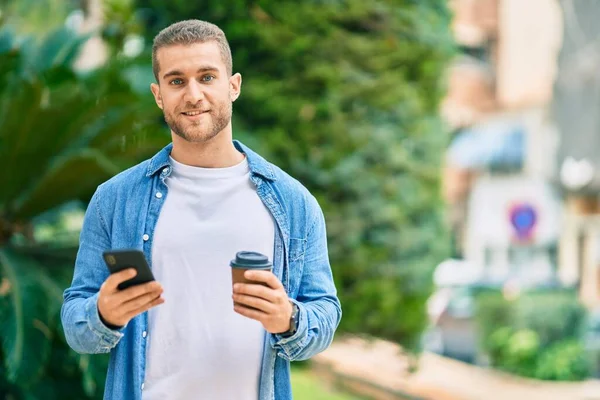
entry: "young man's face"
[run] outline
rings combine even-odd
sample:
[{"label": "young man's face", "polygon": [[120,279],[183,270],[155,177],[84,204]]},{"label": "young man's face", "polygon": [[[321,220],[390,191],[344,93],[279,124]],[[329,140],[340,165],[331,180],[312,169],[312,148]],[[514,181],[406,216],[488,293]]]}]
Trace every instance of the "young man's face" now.
[{"label": "young man's face", "polygon": [[189,45],[177,45],[160,48],[157,53],[157,58],[160,69],[158,78],[160,85],[152,84],[151,88],[158,106],[162,109],[167,123],[174,133],[189,142],[199,143],[208,141],[215,137],[230,124],[232,112],[232,102],[236,100],[239,95],[241,84],[241,76],[237,74],[229,76],[216,41],[210,41]]}]

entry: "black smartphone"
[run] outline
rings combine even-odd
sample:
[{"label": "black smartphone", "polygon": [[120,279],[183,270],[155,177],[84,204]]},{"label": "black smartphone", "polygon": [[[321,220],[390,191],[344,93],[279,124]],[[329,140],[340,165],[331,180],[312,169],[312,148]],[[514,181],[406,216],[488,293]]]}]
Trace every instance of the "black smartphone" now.
[{"label": "black smartphone", "polygon": [[103,252],[103,257],[108,268],[111,274],[121,271],[128,268],[134,268],[137,272],[136,276],[118,285],[118,289],[122,290],[135,285],[149,282],[155,280],[150,268],[142,251],[133,249],[120,249],[116,250],[108,250]]}]

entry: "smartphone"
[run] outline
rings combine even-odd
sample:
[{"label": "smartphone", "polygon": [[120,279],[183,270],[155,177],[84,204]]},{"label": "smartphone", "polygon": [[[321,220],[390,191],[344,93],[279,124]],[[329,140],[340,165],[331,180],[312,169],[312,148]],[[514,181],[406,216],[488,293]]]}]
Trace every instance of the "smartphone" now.
[{"label": "smartphone", "polygon": [[103,252],[103,257],[108,268],[111,274],[130,268],[134,268],[137,272],[136,276],[118,285],[118,289],[122,290],[135,285],[149,282],[155,280],[150,268],[142,251],[133,249],[119,249],[117,250],[108,250]]}]

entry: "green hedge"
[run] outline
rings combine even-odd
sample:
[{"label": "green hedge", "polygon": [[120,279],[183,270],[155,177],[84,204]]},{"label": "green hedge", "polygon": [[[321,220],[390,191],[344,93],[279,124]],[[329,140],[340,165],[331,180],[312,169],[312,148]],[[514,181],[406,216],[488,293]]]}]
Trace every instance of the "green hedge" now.
[{"label": "green hedge", "polygon": [[522,376],[546,380],[574,381],[583,380],[592,374],[592,366],[581,343],[582,334],[586,320],[586,311],[578,300],[576,293],[568,291],[524,293],[514,300],[506,300],[501,292],[488,292],[478,295],[476,301],[476,325],[479,333],[481,350],[488,356],[492,367]]}]

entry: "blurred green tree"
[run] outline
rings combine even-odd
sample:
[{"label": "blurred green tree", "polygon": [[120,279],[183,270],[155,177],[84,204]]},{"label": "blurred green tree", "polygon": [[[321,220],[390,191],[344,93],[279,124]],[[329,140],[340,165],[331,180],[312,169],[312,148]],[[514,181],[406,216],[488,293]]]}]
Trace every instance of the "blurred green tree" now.
[{"label": "blurred green tree", "polygon": [[314,193],[322,206],[327,220],[331,260],[344,312],[340,330],[371,334],[395,340],[414,349],[425,322],[424,303],[430,292],[432,268],[448,254],[449,245],[441,214],[438,173],[447,135],[438,117],[438,104],[443,92],[441,76],[454,51],[449,25],[451,17],[445,0],[420,1],[414,0],[251,1],[227,0],[184,1],[136,0],[138,18],[145,22],[149,42],[160,29],[179,20],[197,18],[215,23],[226,32],[232,48],[235,69],[244,75],[243,95],[235,104],[234,135],[295,176]]},{"label": "blurred green tree", "polygon": [[0,20],[7,20],[13,25],[20,34],[33,34],[37,37],[41,37],[49,33],[57,27],[63,24],[68,13],[73,11],[75,2],[80,0],[0,0]]},{"label": "blurred green tree", "polygon": [[66,29],[58,29],[42,39],[30,40],[14,33],[7,27],[0,26],[0,157],[6,164],[0,172],[0,329],[0,397],[18,399],[76,399],[101,398],[106,365],[106,357],[90,357],[72,352],[65,343],[59,316],[63,290],[69,283],[72,275],[77,243],[40,242],[35,233],[35,221],[60,206],[73,200],[87,200],[99,184],[138,160],[148,157],[168,141],[168,135],[155,127],[157,116],[154,105],[139,98],[122,76],[129,66],[117,61],[81,77],[71,68],[85,39]]}]

